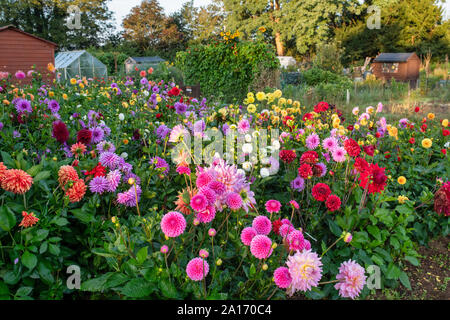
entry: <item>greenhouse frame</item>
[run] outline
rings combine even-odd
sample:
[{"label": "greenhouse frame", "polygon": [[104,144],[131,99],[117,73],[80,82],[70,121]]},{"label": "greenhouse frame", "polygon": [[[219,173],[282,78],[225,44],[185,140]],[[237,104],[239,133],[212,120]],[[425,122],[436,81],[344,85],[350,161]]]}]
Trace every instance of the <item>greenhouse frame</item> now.
[{"label": "greenhouse frame", "polygon": [[85,50],[78,51],[68,51],[57,53],[55,60],[55,67],[59,75],[58,80],[62,82],[66,82],[72,78],[84,78],[82,77],[91,78],[107,78],[107,67],[99,60]]}]

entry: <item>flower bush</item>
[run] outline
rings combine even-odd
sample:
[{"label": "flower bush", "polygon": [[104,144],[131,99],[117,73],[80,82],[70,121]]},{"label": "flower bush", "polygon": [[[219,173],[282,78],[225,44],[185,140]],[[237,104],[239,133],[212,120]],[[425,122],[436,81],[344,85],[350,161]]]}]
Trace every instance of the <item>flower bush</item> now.
[{"label": "flower bush", "polygon": [[[449,132],[447,119],[439,119],[433,114],[423,115],[419,106],[415,111],[416,117],[388,124],[381,106],[353,109],[352,116],[345,119],[340,111],[324,101],[309,107],[283,96],[281,91],[247,93],[241,104],[219,106],[185,96],[175,83],[149,81],[145,76],[107,81],[103,79],[72,79],[68,85],[39,83],[39,75],[32,74],[33,86],[14,86],[7,76],[0,81],[0,99],[3,113],[0,119],[0,235],[1,265],[0,298],[62,299],[68,294],[74,298],[111,299],[155,298],[190,299],[282,299],[295,294],[302,294],[311,299],[363,298],[369,294],[369,266],[378,265],[383,287],[411,286],[403,265],[406,261],[419,265],[418,245],[437,235],[447,234],[450,197],[448,177]],[[68,289],[64,276],[68,266],[79,265],[81,272],[81,289]],[[227,151],[222,155],[219,145]]]}]

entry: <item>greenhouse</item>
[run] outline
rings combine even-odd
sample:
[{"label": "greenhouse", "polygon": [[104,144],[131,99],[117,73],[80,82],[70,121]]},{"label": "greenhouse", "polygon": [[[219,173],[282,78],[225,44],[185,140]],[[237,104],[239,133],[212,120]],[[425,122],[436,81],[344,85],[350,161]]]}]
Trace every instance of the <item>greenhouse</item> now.
[{"label": "greenhouse", "polygon": [[55,66],[59,75],[58,80],[64,82],[78,76],[82,78],[82,77],[91,78],[107,78],[107,67],[99,60],[85,50],[81,50],[79,51],[71,51],[61,52],[56,55],[55,62]]}]

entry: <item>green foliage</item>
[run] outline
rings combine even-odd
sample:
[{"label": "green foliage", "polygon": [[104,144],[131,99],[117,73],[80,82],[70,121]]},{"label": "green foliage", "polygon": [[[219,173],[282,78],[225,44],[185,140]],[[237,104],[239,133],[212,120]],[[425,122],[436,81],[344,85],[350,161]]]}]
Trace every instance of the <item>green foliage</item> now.
[{"label": "green foliage", "polygon": [[193,45],[185,51],[177,53],[176,66],[180,68],[184,74],[185,82],[187,85],[200,84],[202,93],[209,97],[213,96],[217,99],[222,99],[228,102],[235,100],[242,100],[247,93],[251,85],[258,74],[266,70],[276,70],[279,66],[279,61],[275,56],[272,47],[263,42],[236,41],[230,42],[219,41],[204,45]]}]

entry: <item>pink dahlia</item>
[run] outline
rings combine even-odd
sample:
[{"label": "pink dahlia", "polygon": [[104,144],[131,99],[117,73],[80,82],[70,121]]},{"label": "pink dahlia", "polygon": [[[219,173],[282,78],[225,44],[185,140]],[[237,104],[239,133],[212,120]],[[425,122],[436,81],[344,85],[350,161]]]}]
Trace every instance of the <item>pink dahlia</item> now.
[{"label": "pink dahlia", "polygon": [[196,218],[198,218],[199,222],[204,223],[208,223],[212,221],[215,217],[216,211],[215,207],[209,205],[204,210],[196,212]]},{"label": "pink dahlia", "polygon": [[186,272],[189,278],[194,281],[201,281],[208,274],[209,270],[209,266],[207,262],[203,259],[199,257],[198,257],[189,261],[186,268]]},{"label": "pink dahlia", "polygon": [[274,275],[274,281],[276,285],[280,288],[284,289],[289,287],[292,281],[292,279],[288,268],[284,267],[280,267],[275,270]]},{"label": "pink dahlia", "polygon": [[364,286],[366,278],[365,274],[365,269],[357,263],[351,260],[342,263],[339,269],[339,273],[335,278],[340,281],[334,286],[338,290],[341,297],[348,297],[353,299],[359,295]]},{"label": "pink dahlia", "polygon": [[198,188],[205,186],[207,186],[207,185],[214,180],[213,176],[207,172],[203,172],[199,174],[196,181],[196,184]]},{"label": "pink dahlia", "polygon": [[180,213],[176,211],[172,211],[164,215],[161,221],[161,228],[164,234],[168,237],[176,237],[182,234],[184,231],[186,227],[186,221],[183,215]]},{"label": "pink dahlia", "polygon": [[265,205],[266,209],[268,213],[277,213],[279,212],[281,208],[281,204],[279,201],[275,200],[268,200]]},{"label": "pink dahlia", "polygon": [[199,256],[202,258],[206,259],[209,255],[209,252],[207,250],[203,249],[202,248],[199,252]]},{"label": "pink dahlia", "polygon": [[252,227],[255,229],[258,234],[267,235],[269,234],[272,228],[272,225],[270,219],[265,216],[259,216],[255,217],[252,223]]},{"label": "pink dahlia", "polygon": [[208,187],[214,191],[217,195],[219,195],[223,194],[226,190],[226,186],[222,183],[219,181],[213,181],[208,184]]},{"label": "pink dahlia", "polygon": [[210,188],[205,186],[206,187],[201,187],[199,190],[199,194],[200,194],[204,195],[207,199],[209,204],[212,205],[216,202],[217,196],[217,195],[214,190]]},{"label": "pink dahlia", "polygon": [[241,233],[241,240],[244,245],[249,246],[250,246],[253,238],[257,235],[257,231],[252,227],[247,227],[243,229]]},{"label": "pink dahlia", "polygon": [[279,233],[283,238],[287,236],[293,231],[296,229],[291,225],[289,224],[284,224],[280,227],[279,232]]},{"label": "pink dahlia", "polygon": [[195,211],[199,212],[205,210],[208,204],[208,201],[206,197],[202,194],[198,194],[191,198],[190,205]]},{"label": "pink dahlia", "polygon": [[167,253],[169,249],[167,245],[163,245],[162,247],[161,245],[160,252],[165,254]]},{"label": "pink dahlia", "polygon": [[241,208],[243,203],[241,196],[237,193],[233,192],[231,192],[227,194],[226,199],[226,203],[228,207],[232,210],[237,210]]},{"label": "pink dahlia", "polygon": [[272,247],[272,241],[267,236],[263,235],[256,235],[252,240],[250,246],[250,250],[253,255],[257,258],[260,259],[264,259],[268,258],[271,254],[273,250]]},{"label": "pink dahlia", "polygon": [[297,230],[294,230],[288,234],[287,239],[289,246],[289,250],[296,251],[301,251],[304,249],[305,249],[304,237],[301,231]]},{"label": "pink dahlia", "polygon": [[299,290],[305,292],[311,290],[312,287],[317,287],[322,276],[322,263],[320,258],[315,252],[311,252],[311,250],[305,250],[301,252],[297,251],[294,255],[288,257],[287,265],[289,269],[289,272],[292,278],[291,286],[288,293],[291,295]]}]

